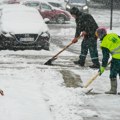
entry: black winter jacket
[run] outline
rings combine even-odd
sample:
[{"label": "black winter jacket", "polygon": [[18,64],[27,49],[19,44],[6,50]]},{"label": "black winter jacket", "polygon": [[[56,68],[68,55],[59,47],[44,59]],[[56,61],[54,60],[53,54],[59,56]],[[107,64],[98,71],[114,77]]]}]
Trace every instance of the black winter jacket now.
[{"label": "black winter jacket", "polygon": [[78,14],[77,12],[76,19],[76,30],[75,37],[78,37],[82,31],[85,31],[86,32],[88,37],[94,37],[95,36],[95,32],[98,27],[97,23],[96,22],[93,17],[89,14],[84,13],[80,12]]}]

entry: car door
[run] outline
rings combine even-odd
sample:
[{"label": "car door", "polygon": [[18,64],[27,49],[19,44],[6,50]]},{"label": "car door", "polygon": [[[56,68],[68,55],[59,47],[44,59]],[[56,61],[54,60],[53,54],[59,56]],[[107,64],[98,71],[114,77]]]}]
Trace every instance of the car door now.
[{"label": "car door", "polygon": [[43,18],[47,18],[52,19],[54,16],[54,10],[52,10],[52,7],[45,3],[41,3],[41,8],[40,12]]}]

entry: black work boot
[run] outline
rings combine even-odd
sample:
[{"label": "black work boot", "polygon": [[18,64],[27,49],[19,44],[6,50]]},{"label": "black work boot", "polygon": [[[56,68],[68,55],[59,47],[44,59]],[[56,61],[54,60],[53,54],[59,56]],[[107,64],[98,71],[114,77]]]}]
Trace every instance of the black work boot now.
[{"label": "black work boot", "polygon": [[94,64],[88,67],[92,68],[96,68],[99,69],[100,67],[100,65],[98,64]]},{"label": "black work boot", "polygon": [[78,65],[83,67],[84,66],[84,62],[83,64],[79,59],[78,61],[74,61],[74,64]]},{"label": "black work boot", "polygon": [[111,78],[111,87],[110,91],[105,92],[105,94],[117,94],[117,79],[115,78]]}]

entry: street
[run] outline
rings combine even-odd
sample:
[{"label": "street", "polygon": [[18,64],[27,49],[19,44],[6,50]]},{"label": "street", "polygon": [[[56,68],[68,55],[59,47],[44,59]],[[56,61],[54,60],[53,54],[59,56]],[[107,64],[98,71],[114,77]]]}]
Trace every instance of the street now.
[{"label": "street", "polygon": [[[9,92],[10,95],[10,91],[7,90],[15,91],[10,88],[9,83],[10,81],[4,86],[3,81],[4,83],[4,79],[7,82],[6,78],[10,78],[9,80],[13,78],[16,80],[16,85],[20,86],[19,85],[19,82],[24,78],[26,78],[22,81],[24,82],[30,79],[30,83],[34,82],[38,83],[37,89],[36,86],[35,87],[30,89],[37,91],[39,89],[45,91],[42,93],[44,97],[45,95],[45,102],[49,107],[50,111],[53,115],[55,119],[56,120],[60,120],[56,116],[60,113],[61,116],[65,114],[63,110],[61,108],[58,114],[55,105],[47,98],[51,99],[48,95],[44,94],[44,92],[50,93],[47,91],[46,86],[49,85],[48,82],[44,81],[39,81],[43,78],[40,79],[41,76],[44,78],[45,76],[39,75],[42,73],[45,74],[45,70],[46,70],[52,74],[52,71],[56,71],[62,75],[64,79],[64,83],[59,86],[64,86],[68,88],[79,88],[81,84],[85,84],[89,79],[97,73],[97,70],[91,69],[88,66],[92,64],[89,54],[88,54],[85,66],[85,68],[83,68],[73,64],[73,61],[78,59],[78,58],[80,51],[80,46],[81,42],[81,38],[78,43],[72,45],[67,49],[61,53],[55,61],[53,61],[53,66],[48,66],[43,64],[48,60],[54,55],[58,53],[61,49],[70,43],[74,36],[75,30],[75,25],[74,21],[71,21],[71,24],[66,24],[62,25],[56,24],[49,24],[48,26],[50,30],[51,36],[51,42],[50,51],[40,50],[42,51],[26,50],[22,51],[2,50],[0,54],[0,76],[2,80],[1,79],[0,88],[2,85],[2,89],[6,97]],[[108,95],[104,94],[105,91],[109,89],[110,85],[109,84],[109,66],[103,75],[98,77],[89,87],[93,89],[92,93],[87,95],[85,94],[79,94],[75,95],[76,99],[83,99],[84,104],[79,105],[78,106],[76,102],[74,106],[74,110],[69,109],[69,115],[73,114],[79,118],[74,120],[83,120],[78,117],[82,116],[84,120],[120,120],[120,104],[118,104],[120,100],[120,96],[118,95]],[[110,14],[110,10],[104,10],[104,14],[102,10],[95,10],[91,8],[89,12],[93,15],[100,26],[105,26],[109,28],[109,21],[110,17],[106,17]],[[115,11],[115,15],[113,23],[113,28],[120,28],[120,13],[119,11]],[[102,55],[102,54],[99,46],[100,42],[98,40],[98,48],[100,60],[101,63]],[[86,109],[86,112],[84,111],[80,113],[79,111],[83,109]],[[71,119],[67,118],[63,120],[73,120],[72,116]],[[22,85],[22,87],[26,87],[29,86],[29,82],[28,85]],[[120,84],[118,84],[118,91],[120,91]],[[89,110],[94,111],[93,115],[91,114],[92,112],[91,111],[89,115]],[[60,98],[62,98],[62,94],[60,94]],[[34,94],[31,95],[34,95],[34,98],[37,93]],[[24,74],[27,76],[22,76],[22,74]],[[35,77],[36,78],[38,79],[34,81]],[[56,78],[58,76],[52,76]],[[6,87],[5,91],[3,87]],[[20,92],[24,94],[24,91]],[[18,82],[17,84],[17,80],[18,78]],[[15,95],[17,96],[17,92]],[[5,120],[4,118],[1,120]],[[17,77],[15,76],[18,75]],[[11,82],[10,85],[12,84]]]}]

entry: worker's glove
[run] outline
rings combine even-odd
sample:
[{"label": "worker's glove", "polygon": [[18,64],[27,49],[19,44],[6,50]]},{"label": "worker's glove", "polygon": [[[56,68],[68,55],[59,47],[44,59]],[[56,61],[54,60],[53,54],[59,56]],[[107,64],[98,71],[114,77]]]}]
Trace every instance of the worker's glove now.
[{"label": "worker's glove", "polygon": [[75,38],[72,40],[72,43],[76,43],[78,40],[79,39]]},{"label": "worker's glove", "polygon": [[84,31],[82,31],[80,35],[80,36],[84,37],[88,34]]},{"label": "worker's glove", "polygon": [[99,76],[100,75],[104,72],[105,69],[106,68],[101,66],[98,72],[99,72]]},{"label": "worker's glove", "polygon": [[2,90],[0,88],[0,93],[3,97],[4,94]]}]

